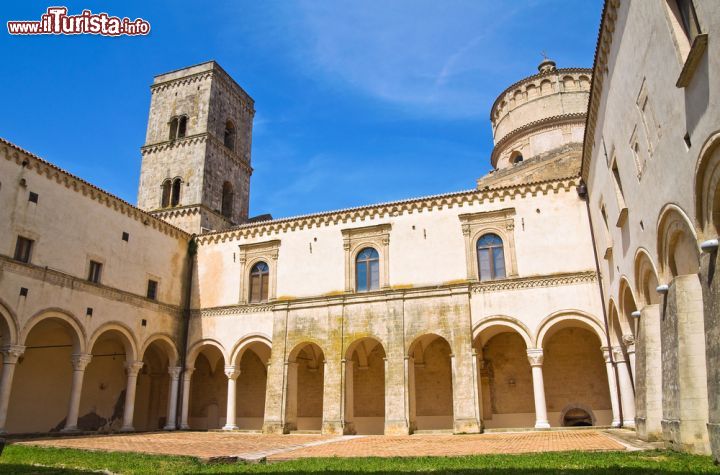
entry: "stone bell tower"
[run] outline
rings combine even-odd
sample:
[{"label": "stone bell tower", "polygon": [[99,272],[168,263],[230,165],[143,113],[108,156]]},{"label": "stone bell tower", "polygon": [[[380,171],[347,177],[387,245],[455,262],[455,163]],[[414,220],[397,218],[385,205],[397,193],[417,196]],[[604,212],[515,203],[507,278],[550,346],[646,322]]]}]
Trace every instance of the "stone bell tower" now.
[{"label": "stone bell tower", "polygon": [[142,161],[138,198],[139,207],[190,233],[224,229],[245,222],[248,217],[249,189],[251,173],[251,146],[254,111],[254,101],[216,62],[212,61],[155,76],[151,88],[151,102],[145,144],[141,149]]}]

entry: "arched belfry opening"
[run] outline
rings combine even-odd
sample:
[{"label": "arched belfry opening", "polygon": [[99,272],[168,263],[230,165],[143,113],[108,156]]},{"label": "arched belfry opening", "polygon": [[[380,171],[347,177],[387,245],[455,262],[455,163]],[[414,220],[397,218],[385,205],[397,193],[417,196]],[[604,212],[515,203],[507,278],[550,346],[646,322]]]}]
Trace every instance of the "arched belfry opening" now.
[{"label": "arched belfry opening", "polygon": [[221,214],[226,218],[232,218],[233,210],[233,203],[234,193],[232,184],[228,181],[224,181],[222,188],[221,209]]}]

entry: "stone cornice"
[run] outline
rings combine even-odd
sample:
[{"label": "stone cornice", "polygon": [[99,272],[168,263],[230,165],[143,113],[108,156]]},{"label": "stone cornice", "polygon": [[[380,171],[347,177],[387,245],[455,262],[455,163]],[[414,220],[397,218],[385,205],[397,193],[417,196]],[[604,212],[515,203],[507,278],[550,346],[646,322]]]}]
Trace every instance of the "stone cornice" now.
[{"label": "stone cornice", "polygon": [[512,278],[494,281],[474,283],[463,281],[430,286],[403,288],[389,288],[377,291],[360,293],[347,292],[326,296],[317,296],[298,298],[290,300],[276,300],[260,304],[241,304],[191,310],[191,315],[196,318],[242,315],[282,310],[321,307],[332,305],[347,305],[366,304],[390,300],[407,299],[440,298],[460,294],[474,293],[569,285],[596,281],[596,275],[595,271],[582,271],[547,275]]},{"label": "stone cornice", "polygon": [[143,296],[126,291],[100,284],[96,284],[61,271],[28,263],[16,261],[5,255],[0,255],[0,270],[11,272],[15,274],[22,275],[53,285],[90,293],[107,299],[130,304],[134,306],[179,316],[180,312],[179,306],[164,303],[149,299]]},{"label": "stone cornice", "polygon": [[575,175],[564,178],[512,185],[464,191],[372,205],[300,216],[244,224],[228,230],[205,233],[198,236],[197,243],[202,245],[236,240],[251,237],[275,235],[285,232],[324,226],[361,222],[366,219],[379,219],[430,211],[437,209],[469,206],[474,204],[489,203],[552,193],[574,189],[580,183]]},{"label": "stone cornice", "polygon": [[484,281],[473,284],[472,289],[473,293],[481,293],[508,290],[513,290],[543,287],[550,287],[575,284],[596,281],[598,275],[593,271],[585,271],[583,272],[561,273],[549,275],[539,276],[520,277],[490,281]]},{"label": "stone cornice", "polygon": [[615,23],[617,19],[617,10],[620,4],[620,0],[605,0],[595,52],[594,61],[584,139],[584,147],[581,164],[581,176],[584,181],[588,182],[589,167],[594,145],[594,138],[598,111],[608,64],[608,58],[615,28]]},{"label": "stone cornice", "polygon": [[0,144],[4,145],[0,151],[8,161],[13,161],[19,166],[25,166],[29,170],[33,170],[38,174],[56,182],[101,204],[172,237],[179,239],[189,239],[189,235],[180,229],[164,221],[159,219],[121,199],[72,174],[0,137]]},{"label": "stone cornice", "polygon": [[499,153],[506,144],[529,132],[539,130],[560,127],[558,126],[574,123],[585,123],[586,113],[572,113],[570,114],[565,114],[548,117],[528,123],[509,132],[494,146],[491,156],[491,163],[494,168],[497,163]]},{"label": "stone cornice", "polygon": [[253,170],[249,163],[243,158],[232,152],[214,135],[207,132],[202,133],[196,134],[177,139],[154,143],[145,145],[141,147],[141,153],[143,156],[164,151],[176,147],[184,147],[204,143],[208,143],[212,145],[214,150],[219,152],[243,168],[250,176]]},{"label": "stone cornice", "polygon": [[[594,71],[590,68],[560,68],[555,70],[546,72],[540,72],[531,76],[522,79],[510,85],[497,96],[490,110],[490,119],[492,122],[493,114],[498,104],[505,96],[508,93],[512,90],[525,83],[534,81],[543,77],[556,76],[563,74],[584,73],[589,75]],[[576,90],[571,92],[577,92]]]},{"label": "stone cornice", "polygon": [[202,204],[194,204],[192,205],[188,205],[165,208],[149,211],[154,216],[163,219],[182,217],[200,214],[199,213],[203,210],[226,222],[230,222],[223,216],[219,213]]}]

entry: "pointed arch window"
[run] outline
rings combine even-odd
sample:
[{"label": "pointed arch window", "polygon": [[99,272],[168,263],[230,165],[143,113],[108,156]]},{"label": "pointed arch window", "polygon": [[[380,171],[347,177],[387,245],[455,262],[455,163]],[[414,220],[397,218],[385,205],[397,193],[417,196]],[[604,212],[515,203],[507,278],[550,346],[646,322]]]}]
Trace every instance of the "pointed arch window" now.
[{"label": "pointed arch window", "polygon": [[164,208],[168,207],[170,204],[170,200],[172,184],[170,180],[166,179],[162,184],[162,188],[161,207]]},{"label": "pointed arch window", "polygon": [[233,210],[233,188],[231,183],[227,181],[223,183],[222,191],[221,214],[227,218],[231,218]]},{"label": "pointed arch window", "polygon": [[356,291],[361,292],[376,290],[379,288],[379,254],[374,248],[368,247],[359,252],[356,259]]},{"label": "pointed arch window", "polygon": [[249,303],[255,303],[264,302],[268,300],[269,267],[266,262],[260,261],[253,265],[250,272],[250,278]]},{"label": "pointed arch window", "polygon": [[182,180],[180,178],[177,178],[173,181],[172,186],[171,199],[170,206],[178,206],[180,201],[180,197]]},{"label": "pointed arch window", "polygon": [[479,277],[480,281],[499,279],[506,277],[506,269],[505,265],[503,241],[497,234],[489,233],[480,237],[477,242],[477,253]]}]

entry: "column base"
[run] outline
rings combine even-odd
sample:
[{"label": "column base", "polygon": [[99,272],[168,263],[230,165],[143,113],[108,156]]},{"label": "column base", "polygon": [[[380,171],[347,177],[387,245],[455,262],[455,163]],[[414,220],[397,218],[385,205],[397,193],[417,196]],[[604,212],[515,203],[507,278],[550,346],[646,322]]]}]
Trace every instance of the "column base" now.
[{"label": "column base", "polygon": [[720,463],[720,423],[708,423],[707,425],[711,450],[713,458],[716,463]]},{"label": "column base", "polygon": [[133,426],[124,426],[120,428],[120,432],[135,432],[135,430]]},{"label": "column base", "polygon": [[81,431],[75,426],[73,427],[67,427],[60,430],[61,433],[76,433]]},{"label": "column base", "polygon": [[189,425],[187,424],[183,424],[180,426],[180,430],[189,430],[191,429]]},{"label": "column base", "polygon": [[322,434],[333,435],[343,435],[343,425],[341,421],[323,421],[321,431]]},{"label": "column base", "polygon": [[356,432],[354,424],[352,421],[345,421],[343,425],[343,435],[356,435]]},{"label": "column base", "polygon": [[621,423],[620,421],[614,421],[616,420],[612,421],[611,426],[613,428],[620,428],[622,424]]},{"label": "column base", "polygon": [[453,434],[476,434],[481,432],[481,427],[476,419],[472,418],[473,419],[457,419],[454,421]]},{"label": "column base", "polygon": [[395,436],[404,435],[410,435],[410,430],[405,420],[400,420],[398,421],[386,421],[384,428],[384,435],[397,435]]},{"label": "column base", "polygon": [[166,425],[163,429],[163,430],[168,431],[174,431],[178,429],[173,425]]},{"label": "column base", "polygon": [[263,425],[262,432],[265,434],[285,434],[290,432],[290,430],[295,430],[295,426],[288,423],[284,424],[278,421],[266,421]]},{"label": "column base", "polygon": [[537,421],[534,427],[537,430],[546,430],[550,429],[550,425],[548,421]]},{"label": "column base", "polygon": [[625,420],[627,421],[623,421],[623,427],[626,428],[631,429],[635,429],[636,425],[635,424],[635,420]]},{"label": "column base", "polygon": [[228,431],[239,430],[239,428],[237,425],[227,424],[221,428],[223,429],[221,430]]}]

